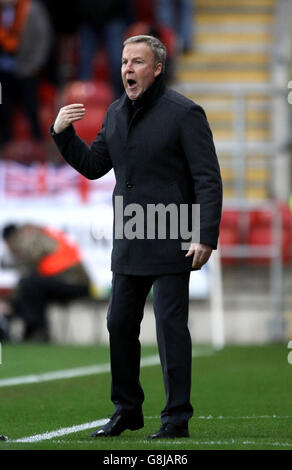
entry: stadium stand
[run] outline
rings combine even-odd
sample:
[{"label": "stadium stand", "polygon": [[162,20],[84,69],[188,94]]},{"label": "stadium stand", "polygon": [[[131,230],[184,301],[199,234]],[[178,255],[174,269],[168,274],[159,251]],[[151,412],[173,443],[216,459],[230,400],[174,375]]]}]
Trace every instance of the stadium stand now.
[{"label": "stadium stand", "polygon": [[[244,196],[250,199],[266,200],[271,194],[271,179],[270,156],[264,144],[272,142],[272,98],[270,94],[258,93],[252,90],[273,82],[272,66],[273,56],[274,27],[276,19],[276,0],[237,1],[197,0],[196,5],[194,51],[183,56],[179,62],[177,76],[178,82],[197,84],[200,91],[200,84],[210,84],[209,93],[189,92],[189,97],[201,103],[206,110],[220,155],[225,199],[239,196],[236,187],[239,173],[236,163],[235,145],[238,115],[242,109],[237,110],[233,90],[240,91],[243,86],[249,86],[251,91],[247,93],[243,111],[244,115],[243,130],[245,139],[251,148],[246,157],[244,172]],[[218,91],[210,93],[213,84]],[[222,84],[225,91],[219,91]],[[232,151],[228,151],[228,144]]]},{"label": "stadium stand", "polygon": [[[237,199],[248,200],[252,203],[260,203],[276,197],[274,181],[275,153],[276,140],[273,120],[279,118],[274,115],[274,103],[275,97],[272,89],[275,83],[275,43],[279,26],[279,2],[272,0],[239,1],[197,0],[196,5],[194,50],[180,58],[177,73],[177,81],[182,84],[182,89],[188,91],[188,96],[201,104],[206,110],[213,133],[220,160],[223,180],[225,201]],[[238,237],[236,224],[233,228],[234,234],[230,234],[231,226],[227,231],[223,217],[221,240],[224,245],[227,239],[235,241]],[[290,136],[286,135],[287,140],[281,144],[286,146]],[[265,233],[263,240],[270,237]]]},{"label": "stadium stand", "polygon": [[[240,311],[254,292],[254,298],[261,299],[261,308],[272,309],[275,321],[271,329],[273,335],[282,321],[279,329],[283,334],[283,319],[287,298],[287,279],[291,279],[291,214],[287,204],[290,190],[289,173],[289,153],[290,131],[286,89],[290,74],[291,36],[289,26],[289,2],[276,0],[197,0],[194,4],[194,25],[193,50],[179,58],[177,69],[177,89],[204,107],[212,129],[221,167],[224,189],[224,206],[220,237],[221,258],[224,265],[225,306]],[[256,293],[252,286],[259,285],[261,279],[262,284]],[[242,305],[236,302],[239,292],[242,298]],[[283,264],[287,266],[284,277]],[[235,279],[240,281],[236,286]]]},{"label": "stadium stand", "polygon": [[[224,192],[224,207],[221,226],[220,247],[223,271],[224,300],[226,313],[247,310],[247,299],[253,296],[260,304],[255,311],[272,309],[276,319],[271,328],[271,338],[283,337],[283,329],[277,337],[275,323],[284,319],[279,313],[284,313],[292,326],[292,307],[284,305],[286,301],[292,303],[289,284],[291,279],[292,227],[291,213],[287,204],[291,187],[289,180],[289,153],[290,129],[288,124],[287,85],[290,75],[287,57],[285,16],[290,2],[282,0],[195,0],[193,12],[194,33],[192,51],[177,56],[174,32],[160,25],[155,25],[157,32],[168,47],[169,56],[175,61],[174,74],[175,88],[204,107],[213,132],[223,178]],[[60,63],[62,88],[57,89],[44,81],[40,88],[40,115],[43,131],[45,136],[60,103],[83,102],[87,108],[86,119],[75,124],[76,130],[88,144],[94,139],[101,125],[108,105],[113,99],[112,89],[109,85],[109,63],[104,49],[100,51],[94,62],[94,80],[89,82],[76,82],[76,71],[78,59],[78,36],[74,33],[60,37]],[[54,160],[52,147],[46,155],[30,143],[23,146],[23,142],[30,142],[29,127],[20,111],[14,114],[14,130],[16,142],[3,156],[7,160],[35,161]],[[153,1],[137,0],[138,20],[127,30],[127,35],[149,32],[155,21],[153,14]],[[89,188],[86,180],[81,179],[79,187],[83,203],[88,200]]]}]

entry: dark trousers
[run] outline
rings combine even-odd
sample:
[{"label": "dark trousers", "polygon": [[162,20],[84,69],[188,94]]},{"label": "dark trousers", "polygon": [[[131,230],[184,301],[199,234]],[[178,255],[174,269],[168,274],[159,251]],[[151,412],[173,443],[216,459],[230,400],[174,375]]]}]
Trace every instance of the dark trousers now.
[{"label": "dark trousers", "polygon": [[47,305],[53,301],[57,301],[61,303],[65,303],[72,300],[89,295],[89,288],[88,284],[68,283],[54,276],[41,276],[37,274],[32,274],[20,280],[17,290],[17,297],[14,305],[16,315],[22,318],[24,322],[24,340],[31,339],[37,330],[43,335],[43,339],[49,339],[49,332],[45,314]]},{"label": "dark trousers", "polygon": [[189,293],[189,273],[170,274],[157,276],[133,276],[113,273],[112,294],[108,312],[108,329],[110,337],[110,347],[112,382],[111,398],[115,406],[115,411],[125,414],[140,411],[144,400],[144,394],[139,380],[141,348],[139,340],[140,329],[146,298],[153,285],[153,304],[156,323],[157,339],[166,395],[166,404],[161,413],[161,419],[162,423],[186,424],[193,414],[193,409],[190,403],[192,345],[187,323],[188,319]]},{"label": "dark trousers", "polygon": [[13,138],[13,127],[12,123],[13,111],[13,107],[15,103],[21,104],[31,126],[32,136],[37,140],[42,140],[42,133],[39,120],[38,111],[39,106],[37,93],[38,89],[38,81],[37,77],[18,77],[11,73],[0,72],[0,82],[2,85],[2,104],[0,107],[0,139],[4,145]]}]

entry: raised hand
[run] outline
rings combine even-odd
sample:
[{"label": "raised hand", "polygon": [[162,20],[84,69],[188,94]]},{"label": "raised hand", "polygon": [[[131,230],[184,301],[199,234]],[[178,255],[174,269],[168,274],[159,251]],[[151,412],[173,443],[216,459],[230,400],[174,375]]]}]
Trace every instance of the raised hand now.
[{"label": "raised hand", "polygon": [[58,114],[53,127],[54,128],[54,132],[58,134],[64,130],[68,127],[74,122],[80,120],[84,117],[85,113],[85,109],[83,104],[71,104],[61,108]]}]

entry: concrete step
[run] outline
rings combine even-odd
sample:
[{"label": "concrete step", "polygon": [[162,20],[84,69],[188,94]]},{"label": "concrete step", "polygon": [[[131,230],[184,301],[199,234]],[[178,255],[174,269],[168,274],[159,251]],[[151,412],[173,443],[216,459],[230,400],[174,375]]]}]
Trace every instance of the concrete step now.
[{"label": "concrete step", "polygon": [[195,67],[209,66],[216,67],[221,67],[242,66],[240,67],[249,66],[256,66],[263,65],[268,66],[270,62],[270,54],[264,53],[243,53],[239,55],[234,53],[228,54],[221,53],[221,54],[208,53],[193,52],[189,52],[181,57],[178,61],[178,67],[186,67],[190,66]]},{"label": "concrete step", "polygon": [[195,7],[193,11],[194,19],[196,15],[207,14],[224,14],[229,15],[233,14],[236,15],[240,14],[271,15],[276,14],[277,8],[277,0],[269,2],[265,0],[261,1],[245,0],[247,1],[241,0],[234,1],[230,0],[220,0],[216,1],[202,0],[197,0]]},{"label": "concrete step", "polygon": [[[246,133],[246,141],[262,141],[271,140],[272,134],[271,136],[271,131],[268,129],[254,129],[250,128]],[[217,140],[220,141],[235,141],[235,133],[230,129],[231,130],[225,129],[212,129],[213,134],[215,142],[215,145]]]},{"label": "concrete step", "polygon": [[[248,155],[245,161],[245,165],[248,170],[261,171],[270,171],[270,165],[271,161],[269,155],[263,155],[257,156],[259,155]],[[236,161],[231,154],[227,155],[218,151],[218,154],[221,170],[232,171],[233,175],[236,167]]]},{"label": "concrete step", "polygon": [[243,73],[241,74],[250,73],[263,72],[270,73],[271,69],[270,66],[270,62],[241,62],[243,63],[224,60],[225,61],[209,62],[208,61],[202,62],[191,62],[178,64],[176,71],[177,74],[189,73],[206,72],[210,72],[215,73],[219,72],[224,72],[227,74],[234,72],[235,73]]},{"label": "concrete step", "polygon": [[271,44],[274,40],[274,36],[271,32],[245,33],[229,33],[227,32],[217,33],[208,32],[204,33],[197,32],[199,33],[194,35],[194,44],[199,46],[203,44],[208,44],[212,43],[215,44],[220,43],[234,45],[234,44],[241,45],[251,44],[256,45],[264,45]]},{"label": "concrete step", "polygon": [[244,53],[271,53],[272,41],[265,43],[253,43],[252,40],[244,43],[239,43],[223,42],[214,40],[214,42],[206,42],[202,41],[197,43],[194,36],[193,48],[198,52],[203,53],[216,53],[221,54],[223,53],[228,54],[235,53],[239,54]]},{"label": "concrete step", "polygon": [[195,8],[199,10],[203,8],[219,8],[217,7],[226,8],[244,8],[246,9],[252,7],[260,8],[264,10],[267,10],[272,7],[276,7],[277,1],[279,0],[221,0],[196,0],[195,4]]},{"label": "concrete step", "polygon": [[[244,191],[244,196],[246,200],[254,202],[264,202],[272,196],[267,188],[249,188]],[[234,188],[229,187],[225,186],[224,189],[224,200],[232,200],[237,199],[238,195]]]},{"label": "concrete step", "polygon": [[[279,151],[277,145],[271,140],[253,140],[245,141],[245,145],[246,161],[249,166],[261,167],[265,166],[265,162],[267,158],[274,158]],[[226,140],[216,140],[216,148],[222,157],[227,158],[232,158],[238,154],[238,143],[236,140],[232,141]]]},{"label": "concrete step", "polygon": [[269,26],[274,23],[276,18],[274,13],[270,12],[252,12],[254,11],[236,13],[223,11],[224,12],[211,12],[213,11],[205,12],[200,11],[193,16],[193,20],[194,24],[207,24],[215,26],[219,23],[224,25],[231,24],[236,24],[239,26],[244,23],[249,25],[253,24]]},{"label": "concrete step", "polygon": [[216,23],[212,24],[207,23],[203,24],[199,23],[195,24],[194,22],[193,27],[193,34],[200,33],[209,33],[214,32],[212,33],[220,34],[224,32],[233,33],[249,34],[252,33],[263,33],[268,32],[276,34],[276,23],[267,24],[247,23]]},{"label": "concrete step", "polygon": [[[199,104],[209,111],[232,111],[234,106],[234,99],[231,95],[225,94],[220,95],[220,94],[213,93],[208,95],[206,94],[199,94],[186,93],[186,96],[194,102]],[[252,111],[261,110],[271,111],[271,107],[270,96],[266,95],[249,95],[246,99],[246,110]]]},{"label": "concrete step", "polygon": [[[262,169],[247,169],[245,172],[245,180],[246,184],[253,183],[255,183],[259,185],[266,184],[269,180],[270,177],[270,173],[268,169],[260,168]],[[231,168],[222,168],[221,166],[221,173],[222,179],[226,182],[234,182],[236,178],[236,171]]]},{"label": "concrete step", "polygon": [[[233,123],[236,116],[235,112],[231,110],[215,110],[209,109],[207,112],[207,117],[210,122],[220,121],[221,122]],[[247,110],[245,118],[248,124],[253,124],[259,122],[270,123],[271,119],[271,116],[269,112],[265,110]]]},{"label": "concrete step", "polygon": [[[211,128],[214,132],[223,130],[230,131],[236,133],[235,129],[234,124],[233,122],[229,120],[225,120],[217,119],[213,120],[208,117],[208,120],[210,124]],[[253,130],[255,131],[257,130],[261,130],[270,131],[270,122],[268,121],[258,121],[246,120],[245,123],[246,133]]]},{"label": "concrete step", "polygon": [[177,71],[177,80],[181,82],[205,82],[214,83],[218,82],[227,83],[225,82],[240,83],[245,82],[252,83],[256,83],[261,82],[265,83],[271,79],[270,70],[226,70],[183,70]]}]

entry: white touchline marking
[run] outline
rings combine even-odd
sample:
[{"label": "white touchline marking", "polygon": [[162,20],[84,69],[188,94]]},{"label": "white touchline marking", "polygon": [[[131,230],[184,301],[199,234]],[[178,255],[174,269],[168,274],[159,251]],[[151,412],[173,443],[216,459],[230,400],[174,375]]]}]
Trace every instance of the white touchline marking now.
[{"label": "white touchline marking", "polygon": [[[0,387],[14,386],[18,385],[45,382],[63,379],[67,379],[110,372],[110,363],[105,364],[99,364],[83,367],[52,371],[51,372],[36,374],[14,377],[4,379],[0,379]],[[158,355],[151,356],[147,356],[141,359],[141,367],[151,366],[160,364],[160,360]],[[208,356],[214,354],[214,350],[204,350],[200,351],[194,349],[192,355],[194,357]]]},{"label": "white touchline marking", "polygon": [[13,377],[5,379],[0,379],[0,387],[14,386],[17,385],[37,383],[50,381],[62,379],[66,379],[102,373],[111,371],[109,364],[101,364],[99,365],[95,365],[77,368],[68,369],[64,370],[60,370],[44,373],[27,375],[23,376]]},{"label": "white touchline marking", "polygon": [[108,419],[101,419],[99,420],[93,421],[89,423],[85,423],[80,425],[76,425],[71,427],[62,428],[58,430],[53,431],[26,437],[13,440],[7,442],[15,442],[28,443],[37,442],[45,440],[49,440],[55,437],[58,437],[85,430],[104,425],[110,420]]},{"label": "white touchline marking", "polygon": [[[0,386],[17,385],[21,383],[37,383],[47,381],[95,374],[110,371],[110,364],[104,364],[102,365],[96,365],[80,368],[71,369],[60,371],[55,371],[42,374],[4,379],[0,380]],[[9,442],[23,442],[21,443],[38,442],[44,440],[48,440],[57,437],[100,426],[108,422],[108,419],[102,419],[100,420],[64,428],[54,431],[47,432],[14,440],[9,440]],[[160,360],[158,355],[153,356],[149,356],[141,359],[141,367],[145,367],[160,364]],[[193,350],[192,356],[195,357],[214,354],[212,350],[199,351]]]},{"label": "white touchline marking", "polygon": [[[55,440],[54,438],[89,429],[105,424],[109,420],[103,419],[91,422],[69,428],[64,428],[54,431],[9,441],[11,443],[33,443],[45,440],[52,440],[51,442],[55,444],[94,444],[96,443],[95,439],[89,440],[88,439],[82,440],[80,439],[72,441],[59,439]],[[134,442],[139,443],[155,445],[156,444],[160,446],[163,441],[164,446],[165,444],[174,445],[181,445],[185,444],[197,446],[205,445],[209,446],[222,445],[230,446],[231,445],[258,446],[279,447],[292,447],[292,442],[269,442],[246,440],[233,439],[227,440],[194,440],[190,439],[184,440],[174,440],[160,439],[156,441],[151,441],[145,439]],[[132,443],[132,441],[123,441],[123,444]]]},{"label": "white touchline marking", "polygon": [[[78,425],[74,425],[70,427],[62,428],[58,430],[50,431],[44,433],[25,437],[14,440],[7,440],[11,443],[30,443],[39,442],[44,440],[48,440],[85,430],[101,426],[107,423],[110,419],[102,419]],[[184,444],[186,443],[196,445],[228,445],[232,444],[251,445],[283,446],[288,447],[292,447],[292,443],[270,442],[264,442],[248,441],[250,440],[243,441],[232,439],[228,441],[215,441],[211,440],[207,441],[196,441],[188,439],[179,441],[160,439],[152,442],[160,443],[162,441],[168,444]],[[271,416],[238,417],[239,419],[254,418],[273,418],[277,417],[273,415]],[[78,443],[95,442],[82,440],[74,441],[51,441],[56,442]],[[159,416],[145,416],[144,419],[148,419],[159,418]],[[193,418],[197,419],[210,419],[210,417],[205,417],[202,416]],[[289,416],[276,416],[279,418],[289,418]],[[236,417],[223,417],[226,419],[236,419]],[[143,440],[138,442],[150,443],[148,440]]]}]

